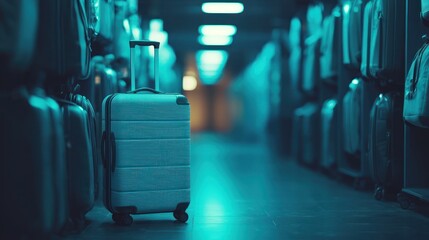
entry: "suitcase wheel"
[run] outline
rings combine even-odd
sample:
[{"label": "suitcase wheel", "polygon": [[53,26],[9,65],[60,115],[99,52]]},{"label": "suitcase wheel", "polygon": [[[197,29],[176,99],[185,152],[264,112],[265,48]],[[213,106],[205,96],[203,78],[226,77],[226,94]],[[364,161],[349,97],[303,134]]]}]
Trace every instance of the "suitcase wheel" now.
[{"label": "suitcase wheel", "polygon": [[184,211],[174,211],[173,214],[174,218],[180,222],[185,223],[188,219],[189,218],[188,214]]},{"label": "suitcase wheel", "polygon": [[404,193],[398,193],[397,197],[397,201],[398,201],[402,209],[407,209],[414,208],[415,204],[416,206],[416,201],[411,197]]},{"label": "suitcase wheel", "polygon": [[112,216],[113,221],[118,225],[123,226],[130,226],[133,222],[133,218],[128,214],[126,214],[114,213]]},{"label": "suitcase wheel", "polygon": [[385,195],[385,191],[384,188],[380,187],[377,187],[374,192],[374,198],[379,201],[382,201],[380,200],[384,199]]}]

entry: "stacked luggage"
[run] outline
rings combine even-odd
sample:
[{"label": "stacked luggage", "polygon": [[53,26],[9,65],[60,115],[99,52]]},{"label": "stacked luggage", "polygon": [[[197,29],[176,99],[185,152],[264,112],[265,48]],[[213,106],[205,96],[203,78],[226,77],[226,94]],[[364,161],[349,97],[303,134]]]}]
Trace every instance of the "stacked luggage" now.
[{"label": "stacked luggage", "polygon": [[294,152],[298,162],[310,167],[316,167],[318,163],[320,133],[320,127],[318,124],[320,121],[320,112],[321,106],[318,100],[320,93],[320,76],[319,71],[320,47],[322,36],[323,4],[315,4],[308,7],[305,21],[307,24],[307,31],[304,32],[304,38],[301,59],[302,66],[300,69],[301,71],[297,86],[299,91],[303,95],[302,106],[296,109],[294,113],[294,138],[295,142]]},{"label": "stacked luggage", "polygon": [[[153,124],[145,128],[147,132],[133,131],[134,136],[121,135],[113,123],[108,136],[117,136],[117,148],[101,153],[103,99],[125,90],[123,82],[127,75],[119,79],[115,66],[115,57],[111,55],[112,51],[114,11],[114,1],[92,1],[88,0],[68,1],[5,1],[0,4],[0,14],[9,20],[0,22],[0,63],[3,67],[0,83],[0,120],[2,131],[0,146],[2,170],[2,192],[8,193],[1,198],[2,206],[8,206],[3,210],[1,239],[49,239],[53,236],[82,232],[87,224],[85,216],[94,206],[102,194],[106,196],[107,208],[114,213],[124,213],[124,207],[138,206],[138,213],[171,211],[176,219],[186,223],[188,217],[185,211],[190,201],[190,170],[189,163],[190,145],[189,104],[185,96],[169,94],[122,94],[132,99],[130,105],[113,104],[109,118],[116,118],[118,111],[125,122],[140,116],[144,125],[149,121]],[[104,186],[102,176],[112,180],[113,186],[124,187],[134,192],[134,187],[140,188],[142,180],[146,187],[143,194],[129,198],[103,187],[111,186],[110,182]],[[121,171],[121,161],[135,161],[135,179],[128,179],[129,173],[116,175]],[[136,109],[144,107],[149,103],[153,103],[152,107],[142,110],[142,114],[124,114],[137,102],[141,104]],[[116,160],[113,172],[100,172],[103,168],[112,169],[111,159]],[[148,159],[141,159],[138,153],[143,148]],[[132,144],[144,137],[142,148]],[[164,140],[150,140],[161,136]],[[118,94],[114,100],[122,98]],[[115,214],[114,220],[119,223]],[[132,210],[127,213],[137,213]]]},{"label": "stacked luggage", "polygon": [[[428,20],[429,4],[427,0],[421,2],[394,0],[353,0],[342,2],[339,6],[332,8],[324,18],[320,49],[320,66],[312,64],[312,44],[316,37],[310,38],[303,33],[304,39],[299,45],[302,49],[301,74],[297,76],[299,89],[304,100],[302,107],[296,109],[293,123],[294,157],[300,162],[318,167],[331,173],[336,171],[355,180],[354,187],[367,189],[373,182],[375,186],[374,195],[376,199],[394,198],[402,189],[400,201],[403,206],[409,206],[410,196],[426,199],[425,190],[421,191],[415,189],[429,189],[427,177],[428,166],[420,156],[427,156],[427,151],[419,143],[427,140],[428,114],[427,85],[427,64],[428,40],[415,40],[427,30],[421,30]],[[302,22],[308,31],[314,28],[314,19],[307,19]],[[320,133],[320,150],[314,147],[314,137]],[[317,16],[314,5],[308,4],[307,13]],[[297,66],[294,56],[290,55],[289,63]],[[419,178],[409,171],[420,171]],[[320,117],[314,118],[314,112],[320,112]],[[320,122],[320,126],[315,127],[314,121]],[[290,71],[292,82],[295,75]],[[420,10],[422,14],[414,14]]]}]

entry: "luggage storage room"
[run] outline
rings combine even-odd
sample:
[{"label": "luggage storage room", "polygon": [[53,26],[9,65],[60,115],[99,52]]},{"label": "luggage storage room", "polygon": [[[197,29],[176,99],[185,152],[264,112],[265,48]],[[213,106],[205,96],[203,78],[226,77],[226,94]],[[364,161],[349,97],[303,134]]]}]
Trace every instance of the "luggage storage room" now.
[{"label": "luggage storage room", "polygon": [[249,239],[429,239],[429,0],[92,0],[0,0],[0,149],[2,198],[1,239]]}]

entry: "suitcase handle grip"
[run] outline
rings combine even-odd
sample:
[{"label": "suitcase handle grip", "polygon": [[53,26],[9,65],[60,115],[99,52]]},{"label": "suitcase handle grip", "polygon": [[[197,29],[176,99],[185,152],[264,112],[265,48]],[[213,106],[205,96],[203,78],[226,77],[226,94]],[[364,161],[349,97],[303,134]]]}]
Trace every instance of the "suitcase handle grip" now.
[{"label": "suitcase handle grip", "polygon": [[159,59],[159,50],[160,42],[155,41],[141,40],[131,40],[129,41],[130,49],[130,68],[131,86],[131,90],[134,91],[136,86],[134,58],[134,54],[135,46],[153,46],[154,48],[154,70],[155,90],[159,90]]},{"label": "suitcase handle grip", "polygon": [[155,90],[156,89],[149,88],[143,87],[145,88],[140,88],[133,91],[129,91],[128,93],[133,93],[146,92],[150,92],[156,94],[162,94],[163,92]]},{"label": "suitcase handle grip", "polygon": [[130,48],[135,48],[135,46],[152,46],[157,49],[159,48],[160,44],[160,42],[155,41],[139,40],[130,40],[129,45],[130,43]]}]

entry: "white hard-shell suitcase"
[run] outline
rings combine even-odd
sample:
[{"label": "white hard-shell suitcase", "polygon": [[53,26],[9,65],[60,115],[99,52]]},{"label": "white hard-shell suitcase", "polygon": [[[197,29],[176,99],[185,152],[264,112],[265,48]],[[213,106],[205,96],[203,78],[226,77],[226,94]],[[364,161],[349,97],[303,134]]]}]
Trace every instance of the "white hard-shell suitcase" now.
[{"label": "white hard-shell suitcase", "polygon": [[[173,212],[176,219],[181,222],[186,222],[188,218],[186,210],[190,202],[190,108],[187,98],[180,94],[166,94],[158,91],[158,56],[159,42],[145,41],[130,41],[131,55],[131,92],[113,94],[106,97],[103,102],[103,158],[105,169],[105,194],[104,203],[107,209],[113,214],[112,218],[119,225],[131,225],[133,220],[130,214]],[[153,46],[155,50],[155,76],[156,90],[146,88],[134,90],[135,86],[133,56],[136,45],[141,46]]]}]

